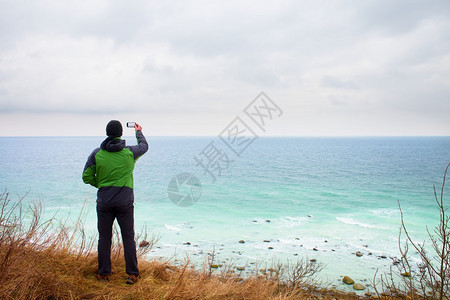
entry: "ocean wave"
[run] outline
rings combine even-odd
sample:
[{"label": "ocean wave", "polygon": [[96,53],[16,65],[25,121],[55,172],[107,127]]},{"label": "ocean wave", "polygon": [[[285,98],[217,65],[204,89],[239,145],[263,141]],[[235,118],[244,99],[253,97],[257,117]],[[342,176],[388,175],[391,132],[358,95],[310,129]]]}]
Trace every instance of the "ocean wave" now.
[{"label": "ocean wave", "polygon": [[379,226],[372,225],[360,222],[353,219],[352,218],[336,217],[336,220],[345,224],[351,225],[355,225],[366,228],[375,229],[386,229],[386,228]]},{"label": "ocean wave", "polygon": [[374,210],[370,210],[370,212],[377,216],[395,216],[400,214],[399,210],[397,209],[372,209]]},{"label": "ocean wave", "polygon": [[252,219],[254,223],[264,224],[271,223],[282,225],[289,228],[290,227],[294,227],[299,225],[303,225],[304,223],[308,221],[308,217],[297,217],[285,216],[287,217],[273,218],[275,219],[265,218],[254,218]]},{"label": "ocean wave", "polygon": [[287,227],[293,227],[301,225],[302,225],[309,219],[306,217],[285,217],[280,221]]},{"label": "ocean wave", "polygon": [[173,226],[165,224],[164,227],[169,230],[172,231],[180,232],[181,230],[180,228]]}]

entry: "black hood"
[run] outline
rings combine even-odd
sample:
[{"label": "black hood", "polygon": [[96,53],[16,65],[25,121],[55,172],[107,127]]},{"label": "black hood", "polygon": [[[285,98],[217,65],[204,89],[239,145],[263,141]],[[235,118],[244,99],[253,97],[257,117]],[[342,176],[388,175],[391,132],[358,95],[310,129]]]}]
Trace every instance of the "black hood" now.
[{"label": "black hood", "polygon": [[112,137],[107,137],[101,144],[101,149],[106,150],[110,152],[116,152],[120,151],[125,148],[126,144],[125,140],[119,139]]}]

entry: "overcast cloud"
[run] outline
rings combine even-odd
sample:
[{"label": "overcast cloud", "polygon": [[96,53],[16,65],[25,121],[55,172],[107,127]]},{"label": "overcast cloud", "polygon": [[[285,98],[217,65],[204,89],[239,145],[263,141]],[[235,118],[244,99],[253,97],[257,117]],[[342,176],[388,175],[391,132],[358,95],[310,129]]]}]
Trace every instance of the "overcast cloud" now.
[{"label": "overcast cloud", "polygon": [[268,135],[450,135],[450,1],[133,1],[92,0],[88,1],[44,1],[0,0],[0,136],[21,135],[102,135],[107,121],[113,118],[141,122],[147,133],[157,135],[217,135],[261,91],[265,91],[286,113],[267,130]]}]

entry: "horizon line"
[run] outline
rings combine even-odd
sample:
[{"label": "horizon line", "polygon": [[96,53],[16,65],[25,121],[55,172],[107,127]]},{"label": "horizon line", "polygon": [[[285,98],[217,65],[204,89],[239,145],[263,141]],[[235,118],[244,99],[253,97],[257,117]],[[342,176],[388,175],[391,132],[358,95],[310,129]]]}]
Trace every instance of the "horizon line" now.
[{"label": "horizon line", "polygon": [[[416,137],[450,137],[450,135],[266,135],[264,136],[256,136],[259,138],[393,138]],[[53,135],[31,136],[20,135],[16,136],[0,136],[0,138],[65,138],[106,138],[106,136],[86,135],[66,135],[68,136],[60,135]],[[146,135],[146,137],[163,137],[186,138],[214,138],[219,136],[217,135]],[[123,135],[122,138],[132,137],[136,137],[133,135]]]}]

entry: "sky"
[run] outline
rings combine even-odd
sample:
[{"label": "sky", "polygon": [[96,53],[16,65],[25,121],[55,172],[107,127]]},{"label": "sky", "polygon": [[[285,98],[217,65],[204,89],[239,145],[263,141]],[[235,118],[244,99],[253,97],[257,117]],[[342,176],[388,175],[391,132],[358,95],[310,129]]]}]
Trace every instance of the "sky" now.
[{"label": "sky", "polygon": [[[450,0],[417,1],[413,0],[347,1],[294,0],[260,1],[144,1],[82,0],[72,1],[50,0],[0,0],[0,136],[103,136],[107,122],[112,119],[138,122],[146,135],[163,136],[217,136],[237,117],[245,117],[244,110],[262,91],[284,112],[268,122],[264,136],[450,136]],[[125,129],[125,134],[132,134],[132,129]]]}]

